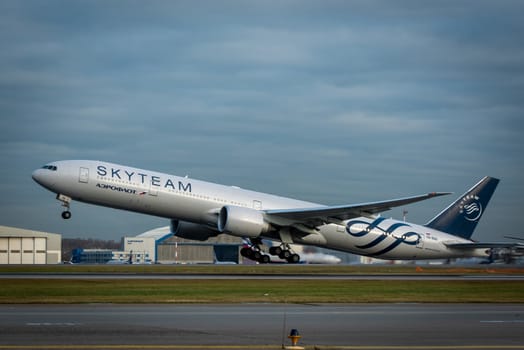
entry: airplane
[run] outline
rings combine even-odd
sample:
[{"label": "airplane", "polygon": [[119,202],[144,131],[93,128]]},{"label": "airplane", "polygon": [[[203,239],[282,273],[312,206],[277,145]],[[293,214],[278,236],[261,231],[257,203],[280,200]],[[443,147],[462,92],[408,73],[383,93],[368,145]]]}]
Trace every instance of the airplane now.
[{"label": "airplane", "polygon": [[[523,247],[520,243],[480,243],[470,240],[473,232],[499,182],[497,178],[485,177],[426,224],[420,225],[383,217],[378,214],[393,208],[448,194],[448,192],[436,192],[396,199],[357,204],[330,206],[228,186],[101,161],[85,160],[64,160],[46,164],[32,173],[32,178],[39,184],[54,193],[64,208],[62,218],[71,219],[70,203],[74,200],[92,204],[162,217],[170,220],[171,232],[180,237],[202,241],[223,233],[248,239],[251,243],[250,247],[241,251],[243,256],[261,263],[269,263],[271,254],[292,263],[298,263],[301,257],[291,249],[291,244],[309,245],[378,258],[397,260],[446,259],[464,257],[489,257],[490,249],[519,245]],[[266,252],[261,239],[275,240],[281,244],[269,248]]]}]

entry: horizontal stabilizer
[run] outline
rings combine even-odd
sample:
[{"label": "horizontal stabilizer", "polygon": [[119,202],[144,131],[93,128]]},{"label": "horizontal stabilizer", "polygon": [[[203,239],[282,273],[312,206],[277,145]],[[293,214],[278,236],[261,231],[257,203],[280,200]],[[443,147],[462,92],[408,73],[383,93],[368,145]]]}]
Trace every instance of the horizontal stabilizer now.
[{"label": "horizontal stabilizer", "polygon": [[511,249],[524,250],[524,244],[519,243],[501,242],[472,242],[470,243],[445,243],[446,246],[453,249],[468,250],[474,249],[493,248],[506,248]]}]

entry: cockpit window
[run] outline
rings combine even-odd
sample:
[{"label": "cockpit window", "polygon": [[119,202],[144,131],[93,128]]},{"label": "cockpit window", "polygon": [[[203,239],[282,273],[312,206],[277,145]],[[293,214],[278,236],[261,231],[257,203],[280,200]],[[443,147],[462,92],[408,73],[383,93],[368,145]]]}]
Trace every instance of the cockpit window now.
[{"label": "cockpit window", "polygon": [[57,166],[49,165],[45,165],[41,168],[46,169],[53,171],[57,171]]}]

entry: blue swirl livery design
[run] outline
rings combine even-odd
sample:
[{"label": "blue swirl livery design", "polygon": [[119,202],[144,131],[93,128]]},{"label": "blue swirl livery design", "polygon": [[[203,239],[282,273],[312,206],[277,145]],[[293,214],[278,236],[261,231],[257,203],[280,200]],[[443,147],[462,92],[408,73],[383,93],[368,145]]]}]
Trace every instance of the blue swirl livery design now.
[{"label": "blue swirl livery design", "polygon": [[346,226],[346,232],[350,235],[356,238],[361,238],[362,243],[356,244],[357,248],[367,251],[373,255],[381,255],[387,253],[401,245],[415,246],[421,243],[421,237],[418,233],[411,231],[412,227],[407,223],[391,220],[380,217],[372,221],[365,221],[361,218],[357,220],[349,220]]}]

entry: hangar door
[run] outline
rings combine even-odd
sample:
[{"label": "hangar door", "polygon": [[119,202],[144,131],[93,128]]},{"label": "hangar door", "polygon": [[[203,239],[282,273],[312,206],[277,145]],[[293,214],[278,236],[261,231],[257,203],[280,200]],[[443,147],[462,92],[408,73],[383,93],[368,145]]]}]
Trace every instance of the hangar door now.
[{"label": "hangar door", "polygon": [[7,264],[8,262],[8,250],[9,246],[8,242],[9,238],[7,237],[1,237],[0,240],[0,264]]},{"label": "hangar door", "polygon": [[225,263],[230,262],[238,264],[239,262],[239,248],[238,244],[230,244],[232,245],[225,244],[221,244],[213,246],[215,257],[215,263],[219,262]]},{"label": "hangar door", "polygon": [[0,264],[46,264],[46,238],[40,237],[0,237]]}]

